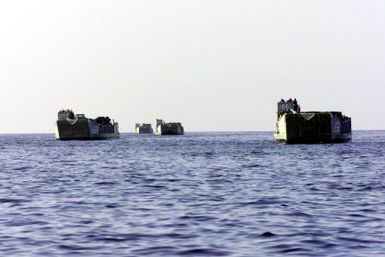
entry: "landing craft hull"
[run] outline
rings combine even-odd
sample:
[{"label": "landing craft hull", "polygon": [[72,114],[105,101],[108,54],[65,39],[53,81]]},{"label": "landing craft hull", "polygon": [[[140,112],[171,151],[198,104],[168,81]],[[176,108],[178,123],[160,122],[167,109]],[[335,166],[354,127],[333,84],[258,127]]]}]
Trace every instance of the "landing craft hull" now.
[{"label": "landing craft hull", "polygon": [[108,125],[100,125],[96,124],[91,120],[86,119],[82,120],[78,120],[74,125],[64,120],[58,120],[56,123],[56,131],[55,136],[57,140],[101,140],[119,138],[120,135],[118,131],[118,124]]},{"label": "landing craft hull", "polygon": [[340,138],[330,139],[332,138],[326,139],[328,138],[323,138],[322,140],[318,140],[300,139],[292,140],[294,139],[285,139],[283,135],[275,133],[274,136],[276,142],[278,142],[288,144],[309,144],[336,143],[343,143],[350,142],[351,140],[351,134],[346,134],[342,135]]},{"label": "landing craft hull", "polygon": [[351,122],[350,118],[342,118],[341,114],[337,112],[308,112],[304,113],[287,113],[278,118],[276,131],[274,137],[277,142],[281,142],[289,144],[303,144],[326,143],[342,143],[351,141]]},{"label": "landing craft hull", "polygon": [[182,132],[166,131],[165,132],[161,132],[160,136],[161,135],[184,135],[184,133]]},{"label": "landing craft hull", "polygon": [[151,130],[144,130],[140,129],[139,131],[139,129],[134,131],[136,132],[134,133],[139,134],[153,134],[153,131]]},{"label": "landing craft hull", "polygon": [[157,129],[157,135],[184,135],[184,130],[182,126],[173,124],[171,125],[159,125]]}]

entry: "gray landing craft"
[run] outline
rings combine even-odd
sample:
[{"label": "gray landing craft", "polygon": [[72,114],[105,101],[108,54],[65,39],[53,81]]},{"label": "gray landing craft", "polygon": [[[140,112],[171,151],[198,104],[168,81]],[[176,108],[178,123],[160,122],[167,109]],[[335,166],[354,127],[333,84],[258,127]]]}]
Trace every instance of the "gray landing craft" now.
[{"label": "gray landing craft", "polygon": [[184,129],[180,122],[172,122],[166,123],[162,120],[161,119],[157,119],[156,122],[156,134],[159,135],[184,135]]},{"label": "gray landing craft", "polygon": [[58,112],[58,119],[56,123],[56,133],[55,138],[61,140],[93,140],[102,139],[119,138],[118,123],[113,121],[108,117],[97,117],[96,119],[92,119],[86,118],[84,114],[74,114],[72,110],[62,110]]},{"label": "gray landing craft", "polygon": [[140,134],[153,134],[153,130],[151,124],[141,123],[136,123],[135,126],[135,133]]},{"label": "gray landing craft", "polygon": [[285,101],[282,99],[278,104],[276,128],[274,136],[276,141],[287,143],[339,143],[351,141],[352,132],[351,127],[351,118],[344,115],[340,112],[335,111],[323,112],[312,111],[308,112],[301,112],[300,107],[295,99],[293,100]]}]

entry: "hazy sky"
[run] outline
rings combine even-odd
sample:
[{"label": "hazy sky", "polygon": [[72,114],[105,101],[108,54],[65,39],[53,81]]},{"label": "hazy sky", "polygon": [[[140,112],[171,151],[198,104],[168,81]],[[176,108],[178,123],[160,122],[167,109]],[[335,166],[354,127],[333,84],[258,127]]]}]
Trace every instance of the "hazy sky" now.
[{"label": "hazy sky", "polygon": [[385,0],[377,0],[169,0],[138,1],[89,0],[0,1],[0,110],[1,114],[0,133],[53,132],[58,109],[70,108],[91,118],[100,115],[108,115],[119,122],[121,132],[133,131],[135,122],[155,122],[156,118],[182,122],[186,131],[246,131],[273,130],[276,117],[276,102],[281,98],[297,97],[303,110],[339,110],[352,117],[353,129],[385,129]]}]

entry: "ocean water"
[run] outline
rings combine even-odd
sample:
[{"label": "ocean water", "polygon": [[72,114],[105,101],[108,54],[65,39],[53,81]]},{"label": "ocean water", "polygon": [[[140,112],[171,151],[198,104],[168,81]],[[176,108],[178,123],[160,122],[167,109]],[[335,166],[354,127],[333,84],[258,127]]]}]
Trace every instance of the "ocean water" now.
[{"label": "ocean water", "polygon": [[271,132],[229,133],[189,133],[184,136],[158,136],[123,134],[120,140],[98,141],[55,141],[53,135],[0,135],[0,256],[366,256],[385,256],[385,131],[354,131],[353,142],[344,144],[294,145],[275,144]]}]

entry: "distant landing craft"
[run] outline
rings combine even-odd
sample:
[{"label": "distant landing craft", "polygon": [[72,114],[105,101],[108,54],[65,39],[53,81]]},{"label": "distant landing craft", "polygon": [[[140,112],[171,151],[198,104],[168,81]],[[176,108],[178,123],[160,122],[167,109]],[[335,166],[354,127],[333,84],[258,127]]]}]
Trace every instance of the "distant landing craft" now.
[{"label": "distant landing craft", "polygon": [[135,126],[135,133],[140,134],[153,134],[153,130],[151,124],[141,123],[136,123]]},{"label": "distant landing craft", "polygon": [[156,134],[159,135],[184,135],[184,129],[180,122],[172,122],[166,123],[162,120],[161,119],[157,119],[156,122]]}]

